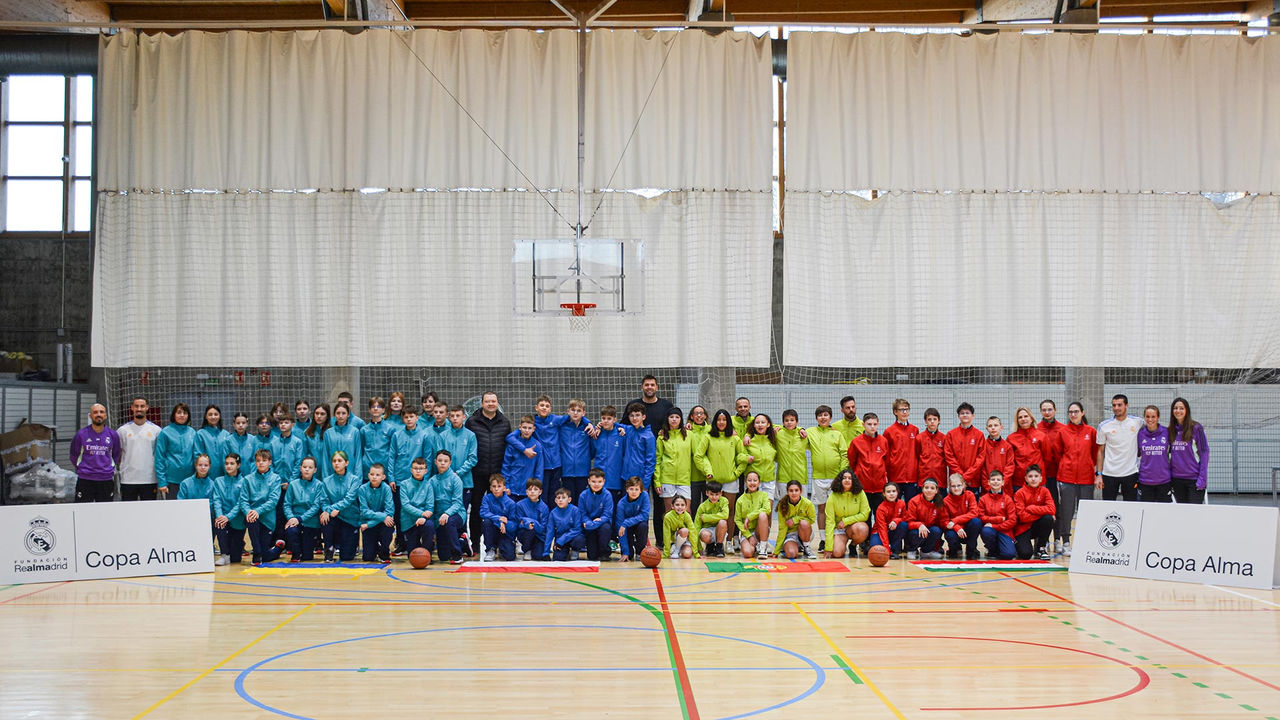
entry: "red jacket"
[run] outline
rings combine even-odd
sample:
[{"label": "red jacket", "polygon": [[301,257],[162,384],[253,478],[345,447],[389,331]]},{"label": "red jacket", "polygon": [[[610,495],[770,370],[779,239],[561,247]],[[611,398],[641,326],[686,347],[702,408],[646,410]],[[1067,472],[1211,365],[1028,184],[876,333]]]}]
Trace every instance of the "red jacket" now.
[{"label": "red jacket", "polygon": [[1056,506],[1051,494],[1045,486],[1042,485],[1036,488],[1025,486],[1017,491],[1015,497],[1015,503],[1017,508],[1018,522],[1014,530],[1014,536],[1019,535],[1027,531],[1036,520],[1045,515],[1052,516],[1056,514]]},{"label": "red jacket", "polygon": [[1063,425],[1060,434],[1063,446],[1063,452],[1058,467],[1058,481],[1079,485],[1092,485],[1095,480],[1095,452],[1096,430],[1087,424],[1074,424],[1068,423]]},{"label": "red jacket", "polygon": [[941,521],[944,528],[947,523],[952,523],[957,526],[963,525],[973,518],[978,517],[978,505],[972,492],[966,490],[958,497],[947,492],[943,504]]},{"label": "red jacket", "polygon": [[1014,447],[1004,438],[992,441],[988,435],[985,439],[986,445],[984,467],[981,486],[985,492],[989,489],[989,475],[994,470],[999,470],[1007,483],[1011,483],[1015,468],[1014,457]]},{"label": "red jacket", "polygon": [[888,442],[882,433],[873,437],[868,433],[863,433],[852,441],[847,452],[849,464],[867,493],[882,492],[887,479],[886,470],[886,458],[888,454]]},{"label": "red jacket", "polygon": [[1014,498],[1007,493],[1002,492],[998,494],[990,493],[983,494],[978,500],[979,516],[984,525],[989,524],[997,531],[1006,534],[1011,534],[1017,523],[1017,510]]},{"label": "red jacket", "polygon": [[1043,460],[1042,449],[1045,438],[1045,434],[1033,425],[1031,428],[1017,430],[1008,437],[1008,442],[1014,447],[1014,475],[1012,479],[1014,489],[1025,486],[1025,474],[1027,467],[1033,464],[1040,466],[1042,474],[1047,479],[1048,473]]},{"label": "red jacket", "polygon": [[889,522],[904,522],[907,510],[906,503],[900,499],[892,502],[884,501],[877,508],[875,514],[875,532],[879,535],[882,545],[889,548]]},{"label": "red jacket", "polygon": [[915,425],[895,422],[882,432],[889,444],[889,452],[885,462],[889,480],[898,484],[915,484],[917,480],[916,436],[921,432]]},{"label": "red jacket", "polygon": [[1064,423],[1055,420],[1052,424],[1045,421],[1040,422],[1036,427],[1045,435],[1041,448],[1041,452],[1044,463],[1043,469],[1045,478],[1058,478],[1059,465],[1063,452],[1063,442],[1061,433]]},{"label": "red jacket", "polygon": [[908,523],[909,530],[917,530],[922,526],[931,527],[935,526],[939,527],[943,524],[942,519],[942,510],[927,500],[921,495],[915,495],[907,505],[905,517]]},{"label": "red jacket", "polygon": [[941,431],[931,434],[927,430],[921,432],[916,436],[915,441],[917,456],[917,484],[922,485],[925,480],[931,478],[937,481],[940,489],[945,488],[947,479],[947,471],[944,450],[946,434]]},{"label": "red jacket", "polygon": [[[957,427],[948,432],[944,444],[944,453],[947,465],[951,472],[963,475],[967,487],[974,488],[982,486],[982,475],[984,468],[986,445],[984,433],[972,425],[968,428]],[[941,479],[942,487],[946,487],[946,481]]]}]

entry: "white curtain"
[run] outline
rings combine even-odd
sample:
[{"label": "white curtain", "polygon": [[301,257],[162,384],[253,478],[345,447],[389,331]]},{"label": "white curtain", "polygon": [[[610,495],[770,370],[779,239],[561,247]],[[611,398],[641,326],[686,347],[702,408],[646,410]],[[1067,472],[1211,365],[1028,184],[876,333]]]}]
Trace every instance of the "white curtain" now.
[{"label": "white curtain", "polygon": [[[290,32],[232,32],[141,35],[127,32],[104,38],[101,45],[98,186],[101,190],[437,188],[510,188],[577,189],[576,37],[573,31],[364,31],[325,30]],[[768,191],[772,179],[770,41],[743,33],[595,31],[588,35],[586,187]]]},{"label": "white curtain", "polygon": [[792,33],[788,48],[788,191],[925,190],[1166,192],[1280,191],[1280,37],[1194,36],[1189,37],[1003,33],[965,37],[942,35]]},{"label": "white curtain", "polygon": [[[95,267],[92,359],[95,366],[278,366],[431,365],[537,367],[640,367],[764,365],[769,364],[772,266],[771,197],[764,193],[677,192],[648,199],[626,192],[587,196],[588,210],[604,199],[590,236],[645,240],[645,310],[639,315],[597,315],[589,335],[572,334],[564,314],[532,316],[515,312],[512,251],[515,238],[573,238],[573,233],[534,192],[502,192],[129,194],[101,196]],[[549,195],[566,215],[577,203],[573,193]]]},{"label": "white curtain", "polygon": [[787,195],[784,361],[790,365],[871,367],[896,366],[1280,367],[1280,236],[1280,196],[1250,197],[1221,209],[1199,195],[982,193],[892,194],[871,202],[848,194],[797,193]]}]

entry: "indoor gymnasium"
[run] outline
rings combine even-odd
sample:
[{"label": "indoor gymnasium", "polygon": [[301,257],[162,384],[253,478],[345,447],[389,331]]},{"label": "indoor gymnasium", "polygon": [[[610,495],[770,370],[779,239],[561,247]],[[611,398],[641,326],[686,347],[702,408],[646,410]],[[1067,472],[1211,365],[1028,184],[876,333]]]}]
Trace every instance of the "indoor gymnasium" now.
[{"label": "indoor gymnasium", "polygon": [[1152,718],[1280,720],[1280,0],[812,0],[30,0],[0,11],[0,718],[546,717],[551,718]]}]

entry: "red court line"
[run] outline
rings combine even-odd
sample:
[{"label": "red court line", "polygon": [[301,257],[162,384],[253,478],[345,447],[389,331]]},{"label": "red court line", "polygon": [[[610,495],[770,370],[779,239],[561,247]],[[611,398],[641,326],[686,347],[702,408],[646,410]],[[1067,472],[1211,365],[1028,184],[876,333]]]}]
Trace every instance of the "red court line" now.
[{"label": "red court line", "polygon": [[0,601],[0,604],[5,604],[40,593],[40,592],[67,584],[72,581],[63,581],[52,585],[48,585],[42,588],[20,595]]},{"label": "red court line", "polygon": [[1229,665],[1222,663],[1195,651],[1156,635],[1140,629],[1082,604],[1065,598],[1050,591],[1019,578],[1000,573],[1021,584],[1026,585],[1054,598],[1145,636],[1153,639],[1212,664],[1254,681],[1271,689],[1280,691],[1280,687]]},{"label": "red court line", "polygon": [[682,655],[677,638],[674,625],[657,568],[653,568],[652,573],[663,617],[663,621],[672,650],[681,687],[681,691],[685,699],[689,720],[699,720],[699,716],[696,706],[687,668]]},{"label": "red court line", "polygon": [[1084,654],[1108,660],[1133,670],[1139,677],[1137,684],[1126,691],[1105,697],[1067,703],[1012,707],[926,707],[920,709],[926,711],[1004,711],[1061,708],[1095,704],[1123,698],[1141,691],[1150,684],[1150,676],[1139,667],[1121,659],[1085,650],[1057,645],[1025,641],[995,638],[956,636],[910,635],[868,635],[854,636],[845,637],[859,639],[938,639],[993,642],[1033,646]]}]

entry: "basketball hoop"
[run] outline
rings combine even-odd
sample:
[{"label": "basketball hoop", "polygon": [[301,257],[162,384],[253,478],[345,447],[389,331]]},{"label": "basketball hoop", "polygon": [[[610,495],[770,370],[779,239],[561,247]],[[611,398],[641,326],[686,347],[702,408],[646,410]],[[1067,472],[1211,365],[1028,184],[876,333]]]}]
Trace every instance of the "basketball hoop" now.
[{"label": "basketball hoop", "polygon": [[569,311],[570,329],[572,333],[586,333],[590,331],[592,317],[585,312],[596,307],[595,303],[561,303],[561,308]]}]

